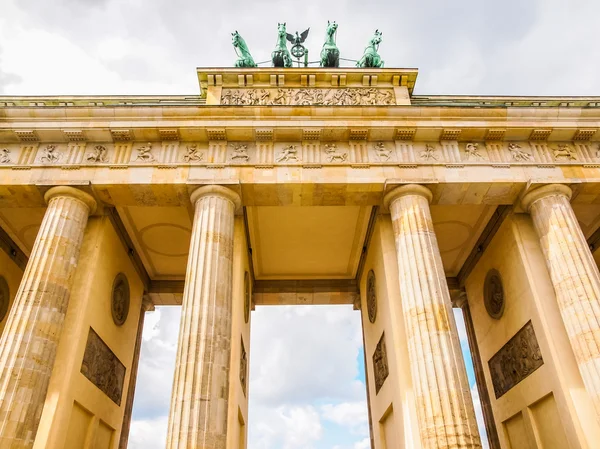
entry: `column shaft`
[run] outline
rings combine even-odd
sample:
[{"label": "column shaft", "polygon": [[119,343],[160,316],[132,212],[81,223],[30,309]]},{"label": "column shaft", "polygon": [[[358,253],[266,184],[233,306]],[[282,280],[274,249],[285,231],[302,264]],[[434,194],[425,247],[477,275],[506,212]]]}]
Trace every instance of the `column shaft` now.
[{"label": "column shaft", "polygon": [[600,416],[600,273],[570,203],[571,191],[569,187],[562,185],[548,185],[531,191],[523,198],[523,206],[530,212],[542,249],[555,291],[561,315],[586,388],[592,399],[597,415]]},{"label": "column shaft", "polygon": [[192,195],[192,202],[195,206],[195,215],[185,284],[178,348],[167,439],[167,449],[225,449],[226,444],[231,338],[232,285],[234,212],[239,203],[239,197],[229,189],[216,186],[207,186],[197,189]]},{"label": "column shaft", "polygon": [[48,191],[45,198],[49,203],[41,226],[0,342],[0,449],[22,449],[32,447],[36,434],[45,400],[63,324],[67,309],[73,278],[88,217],[95,207],[95,201],[89,195],[70,187],[54,187]]},{"label": "column shaft", "polygon": [[422,445],[424,449],[480,448],[481,444],[455,323],[451,315],[452,309],[449,292],[434,230],[429,207],[431,192],[423,186],[407,185],[396,188],[386,196],[385,203],[389,205],[395,237],[400,279],[400,290],[408,343]]}]

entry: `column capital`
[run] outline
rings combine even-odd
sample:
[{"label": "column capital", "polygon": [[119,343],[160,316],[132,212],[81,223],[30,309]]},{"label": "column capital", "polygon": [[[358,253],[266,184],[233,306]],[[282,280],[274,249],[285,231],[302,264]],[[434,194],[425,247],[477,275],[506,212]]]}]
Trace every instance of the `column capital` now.
[{"label": "column capital", "polygon": [[56,186],[51,188],[45,193],[44,198],[46,203],[50,203],[51,200],[56,197],[68,197],[73,198],[82,202],[88,207],[89,211],[89,215],[91,215],[95,212],[97,207],[97,203],[95,199],[90,195],[80,190],[73,187],[67,186]]},{"label": "column capital", "polygon": [[151,312],[155,310],[155,306],[150,297],[148,294],[144,294],[142,298],[142,303],[141,307],[144,312]]},{"label": "column capital", "polygon": [[222,198],[231,201],[234,205],[234,209],[237,210],[241,207],[241,199],[239,195],[231,189],[218,185],[206,185],[196,189],[192,192],[190,196],[190,200],[195,207],[197,201],[203,197],[208,196],[213,196]]},{"label": "column capital", "polygon": [[396,200],[401,197],[411,195],[421,196],[427,199],[428,203],[432,203],[431,202],[433,195],[430,189],[422,185],[418,184],[405,184],[407,185],[402,185],[395,188],[389,192],[384,196],[384,207],[387,208]]},{"label": "column capital", "polygon": [[468,299],[467,294],[465,290],[462,290],[457,292],[453,295],[451,293],[451,299],[454,307],[462,308],[463,310],[464,306],[468,305]]},{"label": "column capital", "polygon": [[525,211],[529,212],[532,205],[537,201],[546,197],[556,195],[565,197],[570,200],[573,192],[569,186],[562,184],[549,184],[534,189],[526,193],[521,200],[521,206]]}]

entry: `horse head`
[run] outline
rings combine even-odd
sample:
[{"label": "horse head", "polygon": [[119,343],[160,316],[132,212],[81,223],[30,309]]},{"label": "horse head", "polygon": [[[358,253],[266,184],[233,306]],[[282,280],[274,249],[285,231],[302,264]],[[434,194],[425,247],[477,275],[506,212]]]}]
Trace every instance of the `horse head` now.
[{"label": "horse head", "polygon": [[231,33],[232,35],[232,43],[234,47],[239,47],[243,40],[241,36],[237,30],[233,33]]},{"label": "horse head", "polygon": [[281,36],[285,37],[287,33],[286,32],[286,24],[285,22],[283,23],[278,23],[278,34],[281,38]]},{"label": "horse head", "polygon": [[382,41],[382,32],[381,32],[378,30],[376,30],[374,35],[372,39],[371,38],[371,43],[375,45],[379,45]]}]

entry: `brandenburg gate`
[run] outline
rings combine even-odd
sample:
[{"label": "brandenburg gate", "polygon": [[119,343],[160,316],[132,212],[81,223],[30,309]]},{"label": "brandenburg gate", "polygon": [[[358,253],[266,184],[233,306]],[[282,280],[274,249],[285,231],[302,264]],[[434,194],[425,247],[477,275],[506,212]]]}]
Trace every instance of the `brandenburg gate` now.
[{"label": "brandenburg gate", "polygon": [[491,449],[595,448],[600,440],[600,98],[433,96],[414,95],[417,69],[309,67],[197,69],[201,95],[122,97],[0,97],[0,449],[124,449],[127,444],[144,315],[156,305],[183,306],[166,447],[170,449],[246,449],[251,310],[257,305],[352,304],[362,317],[372,449],[480,448],[481,443],[452,309],[460,306],[464,314]]}]

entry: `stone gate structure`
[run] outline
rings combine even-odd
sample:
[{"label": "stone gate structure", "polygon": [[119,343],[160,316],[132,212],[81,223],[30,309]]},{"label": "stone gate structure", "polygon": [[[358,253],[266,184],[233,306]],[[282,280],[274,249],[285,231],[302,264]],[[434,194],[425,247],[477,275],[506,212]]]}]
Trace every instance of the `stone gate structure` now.
[{"label": "stone gate structure", "polygon": [[414,96],[417,69],[241,68],[235,69],[197,69],[201,95],[129,97],[0,97],[0,449],[122,449],[126,448],[144,315],[156,305],[182,305],[183,309],[166,448],[171,449],[241,449],[246,447],[251,309],[258,304],[353,304],[363,319],[372,449],[481,448],[481,444],[452,312],[453,305],[464,313],[491,448],[593,448],[600,439],[600,251],[600,98]]}]

